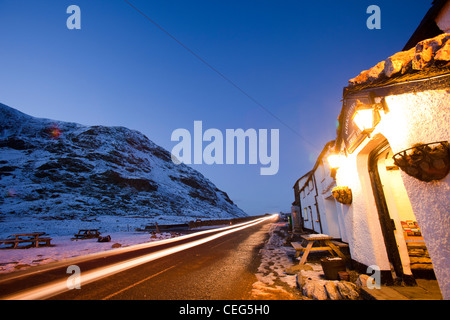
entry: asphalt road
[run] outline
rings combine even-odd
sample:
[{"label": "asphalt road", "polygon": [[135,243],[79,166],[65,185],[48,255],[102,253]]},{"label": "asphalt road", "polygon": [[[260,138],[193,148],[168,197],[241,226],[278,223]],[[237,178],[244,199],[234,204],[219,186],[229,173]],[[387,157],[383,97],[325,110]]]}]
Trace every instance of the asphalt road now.
[{"label": "asphalt road", "polygon": [[[275,220],[268,220],[235,232],[233,228],[226,232],[216,232],[167,243],[157,246],[129,251],[116,255],[100,256],[94,259],[76,262],[82,275],[94,269],[96,274],[106,273],[102,278],[84,282],[81,277],[80,289],[67,290],[67,265],[31,273],[20,277],[0,280],[0,298],[26,299],[43,298],[54,300],[244,300],[251,299],[252,284],[256,281],[255,274],[260,262],[258,253],[268,236],[269,224]],[[152,256],[151,260],[110,274],[106,271],[111,266],[133,263],[148,256]],[[38,296],[46,289],[40,290],[41,286],[53,287],[47,284],[59,282],[64,288],[64,292]],[[179,251],[157,258],[152,257],[170,250]],[[37,288],[37,296],[26,295],[30,288]],[[192,244],[198,245],[185,249],[175,249]],[[21,292],[25,296],[10,296]]]}]

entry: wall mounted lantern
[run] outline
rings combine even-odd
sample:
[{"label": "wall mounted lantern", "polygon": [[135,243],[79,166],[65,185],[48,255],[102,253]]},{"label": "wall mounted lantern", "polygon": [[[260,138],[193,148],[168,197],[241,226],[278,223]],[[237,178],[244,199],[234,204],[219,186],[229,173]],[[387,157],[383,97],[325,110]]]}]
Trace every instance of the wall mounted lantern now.
[{"label": "wall mounted lantern", "polygon": [[362,133],[366,133],[370,138],[370,134],[375,130],[376,125],[380,122],[381,118],[379,110],[383,110],[386,114],[388,111],[388,109],[384,99],[380,103],[370,104],[364,104],[358,101],[358,102],[355,108],[355,112],[352,117],[353,122],[355,123]]},{"label": "wall mounted lantern", "polygon": [[329,175],[333,178],[337,177],[336,176],[337,169],[341,167],[343,164],[346,158],[346,155],[342,153],[338,154],[332,154],[327,157],[327,160],[329,164],[331,169],[331,174]]},{"label": "wall mounted lantern", "polygon": [[331,154],[327,159],[331,169],[336,169],[340,168],[342,164],[345,159],[345,156],[342,154]]}]

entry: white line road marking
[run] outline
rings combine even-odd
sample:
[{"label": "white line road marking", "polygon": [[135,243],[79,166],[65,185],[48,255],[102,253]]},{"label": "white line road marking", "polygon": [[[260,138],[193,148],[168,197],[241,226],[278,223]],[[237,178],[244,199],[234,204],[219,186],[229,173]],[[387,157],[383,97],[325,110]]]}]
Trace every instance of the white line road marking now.
[{"label": "white line road marking", "polygon": [[[274,218],[274,215],[262,218],[230,227],[225,227],[220,229],[216,229],[181,237],[170,239],[171,241],[164,240],[158,243],[174,242],[173,239],[188,238],[201,234],[215,232],[213,231],[224,230],[222,232],[197,240],[165,249],[115,264],[81,273],[81,284],[82,286],[95,281],[143,264],[205,243],[232,233],[251,227],[260,223]],[[66,279],[53,282],[49,284],[40,286],[6,297],[5,300],[36,300],[49,298],[58,294],[68,291]],[[145,245],[137,245],[131,247],[136,248],[146,247]],[[156,245],[153,244],[148,247]]]},{"label": "white line road marking", "polygon": [[159,272],[148,277],[137,282],[118,291],[103,298],[102,300],[107,300],[119,294],[136,286],[159,275],[179,265],[181,263],[177,263],[179,264],[174,265]]}]

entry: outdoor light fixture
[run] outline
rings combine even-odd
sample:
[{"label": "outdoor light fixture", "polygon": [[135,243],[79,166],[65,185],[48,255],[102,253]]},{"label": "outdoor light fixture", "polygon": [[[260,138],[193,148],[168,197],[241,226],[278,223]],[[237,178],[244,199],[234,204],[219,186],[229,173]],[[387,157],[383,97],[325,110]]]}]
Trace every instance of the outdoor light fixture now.
[{"label": "outdoor light fixture", "polygon": [[338,154],[330,154],[327,158],[329,164],[331,169],[330,176],[333,178],[337,177],[336,176],[337,170],[341,167],[344,162],[345,158],[346,160],[346,155],[340,153]]},{"label": "outdoor light fixture", "polygon": [[388,111],[388,109],[384,99],[379,103],[366,105],[359,102],[356,106],[352,119],[357,126],[361,131],[361,132],[365,133],[369,135],[375,130],[376,125],[380,122],[381,118],[379,110],[383,110],[386,114]]},{"label": "outdoor light fixture", "polygon": [[375,105],[366,105],[360,104],[356,106],[356,109],[352,119],[354,122],[363,133],[371,134],[375,130],[375,126],[377,125],[380,120],[380,115],[377,108],[372,107]]},{"label": "outdoor light fixture", "polygon": [[331,154],[327,159],[331,169],[338,169],[342,164],[344,160],[345,156],[341,154]]}]

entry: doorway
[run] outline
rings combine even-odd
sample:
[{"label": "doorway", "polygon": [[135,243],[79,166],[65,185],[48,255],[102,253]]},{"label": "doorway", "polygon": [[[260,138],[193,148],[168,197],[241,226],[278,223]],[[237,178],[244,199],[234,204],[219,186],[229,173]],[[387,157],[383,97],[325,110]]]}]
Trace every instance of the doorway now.
[{"label": "doorway", "polygon": [[433,269],[424,240],[417,222],[398,167],[394,164],[392,151],[386,139],[380,144],[369,154],[369,173],[376,204],[382,231],[389,261],[391,265],[391,272],[394,283],[409,285],[416,285],[415,278],[424,276],[428,277],[433,273]]}]

